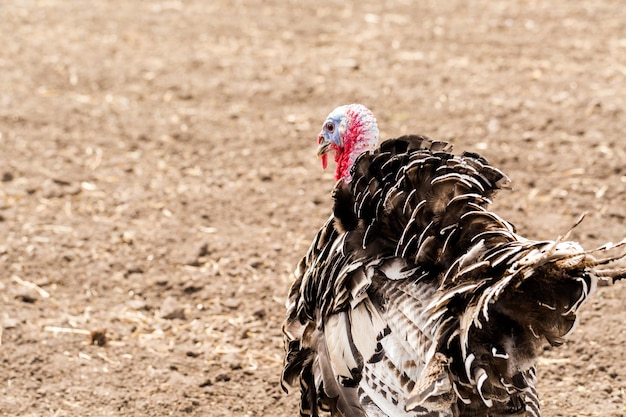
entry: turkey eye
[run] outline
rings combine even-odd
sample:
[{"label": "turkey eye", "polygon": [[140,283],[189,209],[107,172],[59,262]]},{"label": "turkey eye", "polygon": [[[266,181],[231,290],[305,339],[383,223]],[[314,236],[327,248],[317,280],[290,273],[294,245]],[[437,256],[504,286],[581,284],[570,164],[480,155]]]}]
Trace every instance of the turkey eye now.
[{"label": "turkey eye", "polygon": [[334,125],[331,123],[327,123],[326,126],[325,125],[327,131],[331,133],[334,131]]}]

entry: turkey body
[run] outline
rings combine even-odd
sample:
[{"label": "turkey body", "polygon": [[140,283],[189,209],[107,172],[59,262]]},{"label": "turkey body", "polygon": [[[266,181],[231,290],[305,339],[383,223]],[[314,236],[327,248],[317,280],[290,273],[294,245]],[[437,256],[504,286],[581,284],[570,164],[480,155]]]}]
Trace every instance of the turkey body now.
[{"label": "turkey body", "polygon": [[283,327],[287,352],[282,377],[283,387],[300,386],[301,415],[369,416],[540,416],[539,401],[535,386],[535,360],[546,342],[558,346],[575,324],[577,311],[593,290],[599,275],[620,279],[625,271],[599,273],[596,266],[609,260],[598,261],[573,241],[532,241],[516,234],[513,226],[488,210],[491,196],[509,184],[506,176],[477,154],[452,155],[449,144],[417,136],[407,136],[383,142],[375,151],[363,153],[353,165],[351,182],[338,181],[333,194],[334,212],[317,234],[306,256],[299,263],[287,305],[287,318]]}]

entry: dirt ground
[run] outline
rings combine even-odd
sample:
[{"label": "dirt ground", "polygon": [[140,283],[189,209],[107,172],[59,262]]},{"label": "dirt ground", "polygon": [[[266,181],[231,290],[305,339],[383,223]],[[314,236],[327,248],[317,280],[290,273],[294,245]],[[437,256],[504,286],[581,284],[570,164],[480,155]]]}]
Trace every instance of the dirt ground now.
[{"label": "dirt ground", "polygon": [[[531,238],[553,238],[567,231],[583,211],[589,214],[572,235],[589,248],[626,237],[626,8],[620,1],[373,1],[360,2],[252,0],[231,1],[11,0],[0,3],[0,416],[296,416],[298,395],[283,395],[278,383],[283,351],[280,327],[292,269],[329,213],[333,171],[323,172],[315,157],[316,137],[324,117],[336,105],[359,101],[375,111],[384,138],[412,132],[452,141],[456,149],[478,151],[511,176],[515,189],[497,196],[496,210]],[[545,416],[626,416],[626,285],[600,288],[568,343],[560,349],[548,349],[538,368]]]}]

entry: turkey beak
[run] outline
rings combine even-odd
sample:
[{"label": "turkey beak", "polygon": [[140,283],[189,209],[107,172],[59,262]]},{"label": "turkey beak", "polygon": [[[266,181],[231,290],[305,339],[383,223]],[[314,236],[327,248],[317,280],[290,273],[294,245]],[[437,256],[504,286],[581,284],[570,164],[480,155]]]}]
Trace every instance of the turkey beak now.
[{"label": "turkey beak", "polygon": [[331,143],[323,139],[325,138],[319,136],[318,141],[319,145],[317,149],[317,157],[321,157],[331,151]]},{"label": "turkey beak", "polygon": [[328,159],[327,155],[331,150],[331,143],[328,141],[326,141],[323,134],[318,135],[318,143],[319,145],[317,149],[317,157],[321,158],[322,164],[322,169],[326,169],[328,163]]}]

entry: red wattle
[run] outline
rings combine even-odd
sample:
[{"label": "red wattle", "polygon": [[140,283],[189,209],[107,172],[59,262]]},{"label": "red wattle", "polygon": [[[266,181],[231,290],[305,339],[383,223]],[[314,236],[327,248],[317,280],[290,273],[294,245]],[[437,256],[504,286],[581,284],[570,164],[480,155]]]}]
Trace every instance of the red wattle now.
[{"label": "red wattle", "polygon": [[325,154],[321,156],[322,168],[325,169],[327,168],[328,162],[327,154]]}]

